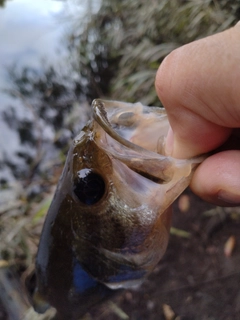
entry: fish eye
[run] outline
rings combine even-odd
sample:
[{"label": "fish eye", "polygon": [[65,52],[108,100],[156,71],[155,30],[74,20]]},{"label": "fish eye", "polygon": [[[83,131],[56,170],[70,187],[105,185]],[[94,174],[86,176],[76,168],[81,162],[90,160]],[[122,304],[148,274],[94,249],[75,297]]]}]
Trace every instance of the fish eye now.
[{"label": "fish eye", "polygon": [[83,169],[79,171],[78,172],[78,177],[75,183],[74,188],[74,192],[75,194],[81,202],[88,205],[92,205],[98,202],[103,196],[105,192],[105,183],[103,179],[99,174],[95,172],[90,169]]}]

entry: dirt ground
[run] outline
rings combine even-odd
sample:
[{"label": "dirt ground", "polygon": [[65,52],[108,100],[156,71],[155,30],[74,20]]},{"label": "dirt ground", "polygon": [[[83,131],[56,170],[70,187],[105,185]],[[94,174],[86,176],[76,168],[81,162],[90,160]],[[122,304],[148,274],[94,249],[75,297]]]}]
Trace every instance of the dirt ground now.
[{"label": "dirt ground", "polygon": [[[89,312],[83,319],[101,320],[105,319],[114,320],[124,319],[139,320],[173,320],[227,320],[240,319],[240,219],[239,208],[217,208],[204,202],[187,190],[185,194],[189,195],[191,205],[189,210],[183,213],[179,211],[177,201],[174,206],[173,226],[191,233],[191,237],[187,238],[171,235],[167,252],[153,273],[138,290],[134,291],[129,290],[125,291],[118,296]],[[235,237],[236,243],[230,257],[224,253],[225,243],[231,236]]]}]

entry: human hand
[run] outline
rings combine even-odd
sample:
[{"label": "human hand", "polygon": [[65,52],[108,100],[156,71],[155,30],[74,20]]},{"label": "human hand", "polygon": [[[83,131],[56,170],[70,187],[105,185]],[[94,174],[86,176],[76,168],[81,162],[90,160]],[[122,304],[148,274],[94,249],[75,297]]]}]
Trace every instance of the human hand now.
[{"label": "human hand", "polygon": [[159,97],[167,111],[171,127],[166,140],[166,152],[177,158],[187,158],[212,151],[225,143],[230,138],[235,141],[230,145],[226,144],[229,150],[219,151],[210,156],[197,168],[192,179],[190,188],[198,195],[205,200],[219,205],[232,206],[240,205],[240,138],[238,134],[240,126],[240,22],[235,27],[223,32],[194,42],[177,49],[168,55],[160,66],[157,73],[155,85]]}]

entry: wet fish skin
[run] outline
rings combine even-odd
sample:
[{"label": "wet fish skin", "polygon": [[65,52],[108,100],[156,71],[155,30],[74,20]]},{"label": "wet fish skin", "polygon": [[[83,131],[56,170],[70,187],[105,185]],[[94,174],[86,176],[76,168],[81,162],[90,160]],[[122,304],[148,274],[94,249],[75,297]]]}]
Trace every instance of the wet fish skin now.
[{"label": "wet fish skin", "polygon": [[[58,310],[59,318],[76,319],[95,304],[111,295],[114,289],[126,288],[140,284],[153,269],[164,254],[168,243],[171,220],[171,204],[176,198],[189,184],[192,171],[202,159],[179,160],[164,156],[164,138],[169,126],[165,111],[156,108],[144,107],[140,104],[128,104],[112,101],[94,100],[93,105],[94,112],[93,118],[74,140],[68,154],[65,166],[43,228],[36,261],[37,287],[35,296],[39,295]],[[35,310],[42,311],[38,303],[35,298]]]}]

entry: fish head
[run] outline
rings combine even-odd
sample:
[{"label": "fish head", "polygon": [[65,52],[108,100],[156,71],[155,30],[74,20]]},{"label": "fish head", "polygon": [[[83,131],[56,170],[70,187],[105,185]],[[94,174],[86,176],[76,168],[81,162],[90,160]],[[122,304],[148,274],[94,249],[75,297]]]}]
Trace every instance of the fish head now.
[{"label": "fish head", "polygon": [[[35,297],[42,297],[61,314],[79,316],[96,303],[112,294],[112,289],[128,288],[140,284],[153,269],[162,257],[167,247],[171,220],[171,205],[176,198],[189,184],[193,170],[201,160],[199,158],[187,160],[174,159],[165,155],[164,144],[169,125],[165,109],[153,107],[146,107],[139,103],[134,104],[96,99],[93,103],[93,118],[82,130],[74,140],[68,154],[67,160],[53,200],[46,218],[41,237],[36,262],[37,286]],[[35,307],[37,311],[42,311],[38,303],[39,299],[35,299]]]}]

